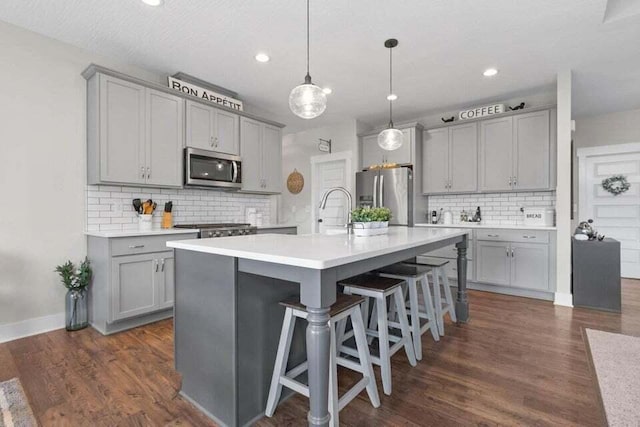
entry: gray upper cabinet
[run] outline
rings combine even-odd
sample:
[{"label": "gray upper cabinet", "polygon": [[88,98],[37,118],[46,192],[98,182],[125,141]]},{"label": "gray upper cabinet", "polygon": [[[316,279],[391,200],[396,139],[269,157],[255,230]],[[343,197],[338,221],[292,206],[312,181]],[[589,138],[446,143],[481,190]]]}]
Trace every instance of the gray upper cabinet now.
[{"label": "gray upper cabinet", "polygon": [[239,142],[239,116],[235,114],[193,101],[186,101],[186,146],[229,154],[238,155],[240,151]]},{"label": "gray upper cabinet", "polygon": [[364,136],[361,140],[361,169],[367,169],[372,165],[377,165],[386,163],[409,164],[413,164],[413,154],[415,142],[415,133],[416,131],[414,127],[401,129],[403,136],[403,145],[396,150],[391,151],[382,149],[377,142],[378,134]]},{"label": "gray upper cabinet", "polygon": [[97,169],[89,172],[95,183],[103,182],[144,184],[146,176],[145,163],[145,87],[108,76],[100,76],[98,85],[94,84],[94,92],[89,94],[90,110],[89,124],[92,125],[88,130],[90,137],[96,137],[95,131],[98,130],[97,140],[94,147],[90,147],[90,151],[95,155],[91,165]]},{"label": "gray upper cabinet", "polygon": [[268,193],[272,194],[281,192],[281,179],[282,169],[281,150],[282,140],[281,129],[243,116],[240,120],[241,151],[242,163],[242,187],[241,191],[255,193]]},{"label": "gray upper cabinet", "polygon": [[553,188],[554,184],[552,177],[554,173],[551,154],[554,147],[551,122],[551,114],[550,110],[539,111],[494,119],[480,122],[479,182],[481,191],[506,191],[510,190],[519,191],[544,190]]},{"label": "gray upper cabinet", "polygon": [[479,176],[479,189],[482,191],[500,191],[511,190],[513,171],[513,117],[504,117],[480,122]]},{"label": "gray upper cabinet", "polygon": [[454,126],[425,131],[423,143],[423,157],[422,161],[423,169],[423,193],[430,194],[452,192],[473,192],[477,190],[477,123],[470,123]]},{"label": "gray upper cabinet", "polygon": [[178,187],[182,186],[183,106],[184,102],[181,98],[114,77],[97,73],[88,80],[88,114],[87,118],[88,152],[88,183],[93,184],[112,183],[136,185],[149,185],[169,187]]},{"label": "gray upper cabinet", "polygon": [[423,193],[427,194],[444,193],[448,192],[449,174],[449,128],[444,128],[429,130],[424,132],[423,147],[423,157],[422,162],[423,172],[422,176],[423,182]]},{"label": "gray upper cabinet", "polygon": [[146,169],[147,179],[146,183],[161,186],[174,186],[182,184],[183,162],[182,154],[183,140],[183,100],[177,97],[148,88],[146,92],[147,100],[147,112]]},{"label": "gray upper cabinet", "polygon": [[513,189],[519,190],[546,189],[550,187],[550,117],[549,110],[513,116],[514,150],[514,168]]}]

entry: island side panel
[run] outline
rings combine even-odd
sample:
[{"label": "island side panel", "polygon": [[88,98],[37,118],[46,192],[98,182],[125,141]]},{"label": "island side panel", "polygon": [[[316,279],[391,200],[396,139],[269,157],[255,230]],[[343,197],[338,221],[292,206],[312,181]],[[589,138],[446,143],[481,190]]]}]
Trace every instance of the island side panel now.
[{"label": "island side panel", "polygon": [[[264,414],[276,356],[285,309],[279,302],[291,296],[299,296],[300,290],[299,283],[239,272],[237,278],[237,292],[238,310],[237,314],[238,364],[238,385],[239,425],[250,425]],[[292,341],[291,350],[289,354],[288,369],[293,368],[306,360],[305,330],[306,322],[302,319],[298,319]],[[284,387],[281,400],[286,398],[294,392]]]},{"label": "island side panel", "polygon": [[200,407],[222,425],[237,426],[236,349],[236,258],[176,249],[174,324],[175,352],[175,361],[176,369],[182,376],[182,384],[181,393]]}]

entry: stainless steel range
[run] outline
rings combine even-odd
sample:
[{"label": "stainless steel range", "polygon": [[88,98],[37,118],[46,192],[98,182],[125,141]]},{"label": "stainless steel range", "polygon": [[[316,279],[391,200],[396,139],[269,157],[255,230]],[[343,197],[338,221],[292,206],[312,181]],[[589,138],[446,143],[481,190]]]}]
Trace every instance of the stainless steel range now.
[{"label": "stainless steel range", "polygon": [[211,238],[257,234],[257,227],[248,224],[228,223],[212,223],[208,224],[179,224],[174,226],[174,228],[187,229],[199,229],[200,231],[198,237],[201,238]]}]

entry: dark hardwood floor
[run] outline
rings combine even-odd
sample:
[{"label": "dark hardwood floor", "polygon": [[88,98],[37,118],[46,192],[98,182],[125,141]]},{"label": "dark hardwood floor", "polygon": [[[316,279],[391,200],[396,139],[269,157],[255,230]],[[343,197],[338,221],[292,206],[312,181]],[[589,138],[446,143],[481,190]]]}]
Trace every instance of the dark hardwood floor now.
[{"label": "dark hardwood floor", "polygon": [[[582,337],[582,330],[586,327],[640,336],[640,281],[625,280],[623,284],[623,311],[622,315],[582,309],[557,307],[548,302],[481,292],[470,292],[471,323],[458,327],[448,322],[445,335],[438,344],[425,334],[423,339],[424,357],[417,367],[411,368],[401,351],[393,357],[393,396],[384,396],[379,384],[382,406],[377,409],[372,408],[364,392],[340,413],[342,424],[352,426],[401,425],[405,426],[514,425],[565,425],[596,426],[604,424]],[[21,380],[37,418],[43,426],[148,426],[183,425],[204,426],[215,425],[177,395],[180,379],[173,369],[172,322],[168,320],[107,337],[90,328],[72,333],[61,330],[0,344],[0,381],[16,377]],[[306,425],[307,400],[297,396],[280,405],[274,418],[258,421],[258,426]],[[340,371],[340,386],[342,390],[357,379],[347,371]]]}]

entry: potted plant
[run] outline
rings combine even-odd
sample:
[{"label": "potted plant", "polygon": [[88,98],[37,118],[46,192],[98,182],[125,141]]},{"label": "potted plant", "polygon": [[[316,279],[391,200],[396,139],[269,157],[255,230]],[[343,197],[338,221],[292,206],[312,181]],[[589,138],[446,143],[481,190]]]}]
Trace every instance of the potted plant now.
[{"label": "potted plant", "polygon": [[65,323],[67,331],[73,331],[82,329],[88,326],[88,311],[87,288],[89,286],[92,276],[92,271],[89,260],[86,258],[80,264],[77,269],[70,260],[65,263],[56,267],[55,271],[59,273],[63,285],[68,289],[65,298]]},{"label": "potted plant", "polygon": [[391,210],[385,207],[375,208],[367,207],[355,208],[351,213],[352,220],[355,236],[368,236],[384,234],[388,233],[388,222],[391,217]]}]

